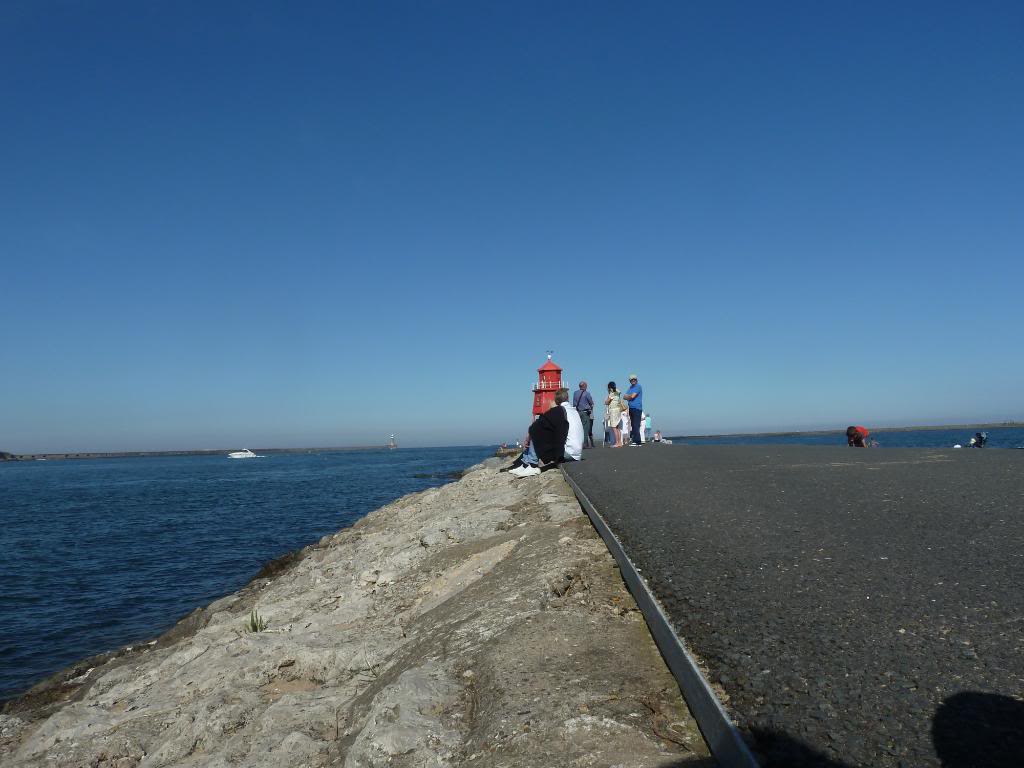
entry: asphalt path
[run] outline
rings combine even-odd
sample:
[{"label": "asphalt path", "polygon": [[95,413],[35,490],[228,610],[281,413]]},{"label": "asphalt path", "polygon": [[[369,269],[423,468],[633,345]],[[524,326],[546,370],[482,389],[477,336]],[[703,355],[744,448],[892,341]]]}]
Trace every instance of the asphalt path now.
[{"label": "asphalt path", "polygon": [[691,651],[704,663],[709,680],[725,691],[724,702],[764,766],[1024,766],[1024,450],[859,449],[797,446],[693,446],[648,444],[638,448],[587,450],[582,462],[563,465],[621,540]]}]

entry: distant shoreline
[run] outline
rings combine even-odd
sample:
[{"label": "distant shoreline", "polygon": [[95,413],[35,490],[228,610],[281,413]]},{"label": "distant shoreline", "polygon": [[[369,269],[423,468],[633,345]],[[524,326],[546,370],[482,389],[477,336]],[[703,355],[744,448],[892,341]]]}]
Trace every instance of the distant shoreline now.
[{"label": "distant shoreline", "polygon": [[[0,452],[0,461],[60,460],[67,459],[124,458],[190,456],[226,456],[229,452],[239,450],[236,448],[217,449],[152,451],[85,452],[17,454]],[[378,450],[389,450],[388,445],[368,445],[364,446],[285,448],[257,448],[252,450],[257,453],[270,454],[309,453]]]},{"label": "distant shoreline", "polygon": [[[1024,422],[1011,421],[999,423],[963,424],[871,428],[871,434],[886,432],[932,431],[947,430],[980,430],[1002,428],[1024,428]],[[689,435],[673,435],[668,439],[685,439],[739,437],[788,437],[845,434],[845,429],[831,429],[827,430],[791,431],[747,433],[732,433]]]}]

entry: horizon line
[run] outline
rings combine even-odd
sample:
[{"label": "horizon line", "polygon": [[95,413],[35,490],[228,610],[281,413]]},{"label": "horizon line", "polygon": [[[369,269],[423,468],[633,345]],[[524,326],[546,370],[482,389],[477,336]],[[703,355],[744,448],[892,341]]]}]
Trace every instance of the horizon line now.
[{"label": "horizon line", "polygon": [[[64,452],[58,451],[19,453],[12,451],[0,451],[0,455],[12,456],[16,459],[21,457],[102,458],[190,455],[214,455],[232,451],[238,448],[220,448],[147,450],[141,451],[110,450],[106,451],[76,451]],[[663,434],[670,439],[734,437],[762,437],[843,434],[843,427],[813,430],[787,430],[760,432],[732,432],[697,434],[669,434],[666,429]],[[986,428],[990,429],[1024,427],[1024,421],[1012,421],[979,423],[975,422],[952,424],[875,427],[873,432]],[[273,447],[256,448],[251,450],[279,453],[325,452],[371,450],[390,450],[387,443],[340,446]],[[460,445],[440,445],[412,446],[419,449],[438,448],[466,448],[500,446],[500,442]],[[408,450],[400,447],[392,450]]]}]

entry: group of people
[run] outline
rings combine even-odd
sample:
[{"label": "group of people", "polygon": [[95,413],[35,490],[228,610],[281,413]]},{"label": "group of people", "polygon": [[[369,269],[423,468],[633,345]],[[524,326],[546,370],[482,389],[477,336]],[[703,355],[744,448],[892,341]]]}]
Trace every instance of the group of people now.
[{"label": "group of people", "polygon": [[[636,375],[632,373],[629,378],[630,386],[625,394],[620,393],[614,381],[608,382],[607,396],[605,400],[605,443],[611,447],[638,446],[650,439],[651,415],[643,411],[642,398],[643,392]],[[656,440],[660,439],[660,432],[655,436]]]},{"label": "group of people", "polygon": [[[583,448],[594,448],[593,430],[595,402],[586,381],[581,381],[570,402],[568,389],[562,388],[555,391],[555,405],[540,416],[530,425],[524,451],[507,471],[518,477],[533,476],[564,461],[581,461]],[[625,446],[625,434],[629,436],[629,445],[637,446],[642,445],[650,425],[650,415],[643,413],[643,391],[636,374],[629,374],[630,388],[624,393],[620,393],[614,381],[608,383],[608,394],[604,401],[605,413],[606,444],[610,433],[615,447]]]},{"label": "group of people", "polygon": [[[849,426],[846,432],[849,447],[878,447],[877,441],[873,439],[869,439],[869,430],[863,426]],[[987,432],[979,431],[970,439],[968,446],[974,448],[984,448],[988,441],[988,437]],[[955,444],[953,448],[962,448],[961,444]]]}]

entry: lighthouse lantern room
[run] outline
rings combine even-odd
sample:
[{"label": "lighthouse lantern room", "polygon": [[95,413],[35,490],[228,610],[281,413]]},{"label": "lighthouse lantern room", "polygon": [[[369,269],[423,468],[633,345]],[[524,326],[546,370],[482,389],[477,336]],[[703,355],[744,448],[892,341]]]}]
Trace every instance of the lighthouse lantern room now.
[{"label": "lighthouse lantern room", "polygon": [[538,369],[538,380],[533,386],[534,399],[532,412],[534,419],[554,406],[555,390],[566,387],[561,377],[562,369],[551,360],[552,355],[549,351],[546,362]]}]

